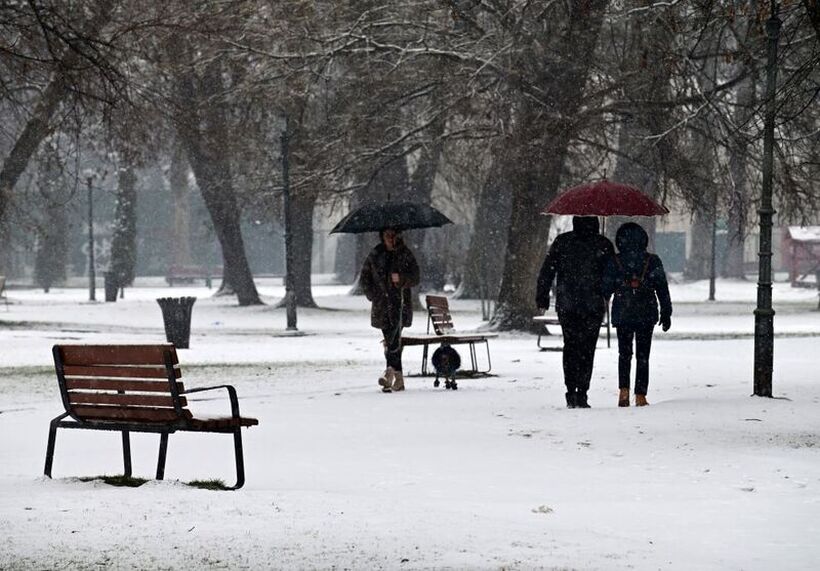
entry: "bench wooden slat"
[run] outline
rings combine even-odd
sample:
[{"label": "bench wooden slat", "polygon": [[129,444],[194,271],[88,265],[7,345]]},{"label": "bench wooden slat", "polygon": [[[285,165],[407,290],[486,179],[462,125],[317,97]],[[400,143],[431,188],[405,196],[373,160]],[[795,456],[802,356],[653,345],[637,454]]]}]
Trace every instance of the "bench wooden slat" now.
[{"label": "bench wooden slat", "polygon": [[[131,378],[156,378],[167,379],[167,373],[165,367],[155,366],[156,367],[142,366],[130,366],[96,365],[89,366],[73,365],[68,365],[64,367],[64,375],[67,377],[108,377]],[[181,378],[181,371],[178,367],[174,367],[174,372],[175,378]]]},{"label": "bench wooden slat", "polygon": [[173,365],[179,364],[175,348],[171,343],[161,345],[59,345],[64,365],[155,365],[163,363],[164,351],[170,351]]},{"label": "bench wooden slat", "polygon": [[[150,381],[126,380],[103,378],[95,378],[93,379],[66,379],[66,386],[68,390],[74,390],[79,389],[124,391],[145,392],[161,392],[170,393],[170,387],[168,381]],[[184,392],[184,384],[178,381],[176,385],[179,393]]]},{"label": "bench wooden slat", "polygon": [[[172,409],[165,408],[131,407],[83,405],[71,406],[72,411],[79,419],[89,421],[121,421],[166,423],[181,420],[180,416]],[[183,417],[189,420],[192,416],[190,411],[183,410]]]},{"label": "bench wooden slat", "polygon": [[247,417],[232,418],[234,417],[215,417],[213,418],[192,418],[189,422],[192,427],[199,430],[218,429],[238,427],[246,427],[258,425],[258,419]]},{"label": "bench wooden slat", "polygon": [[[127,394],[114,394],[83,392],[69,392],[69,402],[72,404],[107,404],[127,406],[140,406],[165,407],[173,409],[174,405],[174,399],[170,396]],[[180,397],[179,402],[182,407],[188,406],[186,397]]]}]

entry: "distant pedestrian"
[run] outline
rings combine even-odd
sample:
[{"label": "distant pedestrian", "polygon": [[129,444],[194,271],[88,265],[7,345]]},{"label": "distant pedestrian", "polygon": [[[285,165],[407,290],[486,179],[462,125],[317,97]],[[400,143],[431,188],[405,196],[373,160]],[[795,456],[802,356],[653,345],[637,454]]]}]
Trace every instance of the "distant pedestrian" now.
[{"label": "distant pedestrian", "polygon": [[566,388],[566,403],[568,408],[589,408],[588,395],[593,367],[595,349],[606,308],[601,288],[603,273],[608,260],[614,256],[614,249],[610,241],[599,233],[599,223],[596,217],[574,216],[573,221],[573,230],[559,235],[553,242],[545,259],[538,277],[536,300],[538,308],[546,311],[550,306],[550,289],[555,278],[556,310],[563,333],[563,369]]},{"label": "distant pedestrian", "polygon": [[386,368],[378,381],[384,393],[405,390],[401,357],[402,352],[401,339],[401,331],[403,327],[409,327],[412,323],[413,312],[411,288],[419,284],[419,269],[416,259],[410,250],[404,243],[399,232],[393,229],[385,229],[380,232],[380,243],[374,247],[364,262],[360,275],[360,284],[367,298],[371,303],[371,326],[382,330]]},{"label": "distant pedestrian", "polygon": [[661,260],[657,255],[647,252],[648,236],[644,229],[636,223],[629,222],[622,225],[615,234],[618,253],[609,263],[605,272],[603,289],[607,298],[614,293],[612,312],[612,322],[617,330],[619,353],[619,406],[626,407],[630,405],[630,382],[634,340],[636,361],[635,390],[635,406],[645,406],[649,380],[649,358],[654,327],[657,322],[667,332],[671,326],[672,307],[666,275]]}]

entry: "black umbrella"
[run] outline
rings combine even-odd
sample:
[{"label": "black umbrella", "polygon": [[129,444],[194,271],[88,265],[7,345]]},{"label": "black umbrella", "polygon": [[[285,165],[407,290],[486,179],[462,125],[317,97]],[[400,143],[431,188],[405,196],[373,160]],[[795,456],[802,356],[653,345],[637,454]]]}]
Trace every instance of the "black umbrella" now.
[{"label": "black umbrella", "polygon": [[388,202],[381,204],[374,204],[363,206],[349,213],[332,229],[330,233],[355,233],[376,232],[388,228],[403,230],[432,227],[439,227],[453,222],[439,211],[431,206],[425,204],[408,202]]}]

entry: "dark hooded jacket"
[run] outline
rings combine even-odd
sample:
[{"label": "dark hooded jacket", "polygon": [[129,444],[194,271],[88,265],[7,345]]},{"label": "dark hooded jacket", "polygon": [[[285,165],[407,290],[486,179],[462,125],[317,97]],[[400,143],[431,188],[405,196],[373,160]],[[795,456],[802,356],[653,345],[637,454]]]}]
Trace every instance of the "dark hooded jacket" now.
[{"label": "dark hooded jacket", "polygon": [[603,272],[609,259],[614,256],[614,249],[610,241],[599,233],[598,218],[575,216],[573,220],[573,230],[559,235],[553,242],[544,261],[538,277],[536,299],[538,307],[545,308],[549,306],[549,294],[553,279],[557,278],[556,289],[556,310],[559,315],[567,313],[583,314],[602,317],[606,308],[601,286]]},{"label": "dark hooded jacket", "polygon": [[672,307],[666,275],[661,260],[657,255],[647,252],[648,236],[643,228],[637,224],[629,222],[621,226],[616,234],[616,245],[619,253],[608,263],[604,276],[603,290],[607,297],[615,293],[612,308],[612,322],[615,327],[622,325],[641,326],[657,323],[659,319],[659,311],[658,304],[660,304],[660,317],[672,317]]},{"label": "dark hooded jacket", "polygon": [[[414,256],[401,239],[397,239],[395,250],[391,252],[381,243],[374,247],[364,262],[360,275],[360,284],[365,295],[372,304],[371,313],[371,325],[376,328],[385,329],[397,326],[400,311],[402,327],[409,327],[412,323],[413,313],[411,288],[418,285],[420,277],[418,264]],[[390,273],[400,273],[400,280],[397,288],[390,282]]]}]

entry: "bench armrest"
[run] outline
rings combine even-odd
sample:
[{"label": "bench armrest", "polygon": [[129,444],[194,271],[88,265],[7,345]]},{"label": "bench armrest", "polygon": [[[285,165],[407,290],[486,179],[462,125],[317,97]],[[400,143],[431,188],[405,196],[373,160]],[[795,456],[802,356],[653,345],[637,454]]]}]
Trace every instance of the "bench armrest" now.
[{"label": "bench armrest", "polygon": [[182,395],[219,389],[226,389],[228,393],[231,405],[232,418],[240,418],[240,413],[238,399],[235,388],[231,385],[218,385],[216,386],[206,387],[189,389],[181,392],[178,394]]}]

